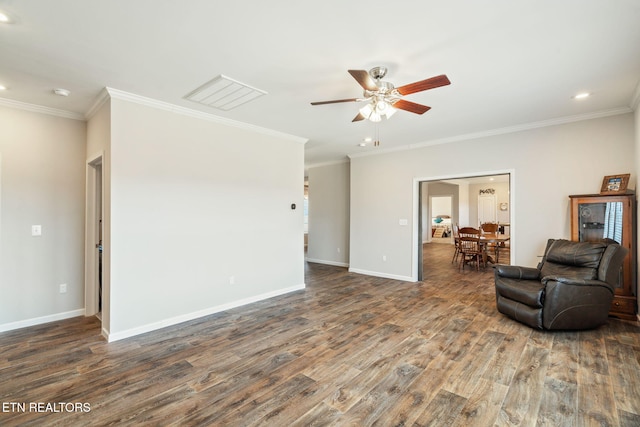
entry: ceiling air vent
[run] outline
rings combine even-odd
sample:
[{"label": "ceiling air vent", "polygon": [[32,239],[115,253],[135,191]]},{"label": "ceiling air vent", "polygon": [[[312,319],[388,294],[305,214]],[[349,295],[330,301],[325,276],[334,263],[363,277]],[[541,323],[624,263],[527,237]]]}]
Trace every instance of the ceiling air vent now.
[{"label": "ceiling air vent", "polygon": [[190,93],[185,98],[195,102],[222,110],[227,111],[268,93],[239,82],[223,75],[219,75]]}]

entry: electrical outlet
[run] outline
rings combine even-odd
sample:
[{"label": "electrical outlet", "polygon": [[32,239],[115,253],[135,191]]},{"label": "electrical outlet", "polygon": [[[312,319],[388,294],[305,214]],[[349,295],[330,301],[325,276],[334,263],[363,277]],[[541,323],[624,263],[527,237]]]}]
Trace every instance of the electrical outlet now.
[{"label": "electrical outlet", "polygon": [[60,284],[59,287],[59,292],[62,293],[66,293],[67,291],[67,284]]},{"label": "electrical outlet", "polygon": [[41,236],[42,232],[42,228],[41,225],[32,225],[32,236]]},{"label": "electrical outlet", "polygon": [[229,279],[229,284],[231,284],[231,285],[235,284],[235,276],[230,276]]}]

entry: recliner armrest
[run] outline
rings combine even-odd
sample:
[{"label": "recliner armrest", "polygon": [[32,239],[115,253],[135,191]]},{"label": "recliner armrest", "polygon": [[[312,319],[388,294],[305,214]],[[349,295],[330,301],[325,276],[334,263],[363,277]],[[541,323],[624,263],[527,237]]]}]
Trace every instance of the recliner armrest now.
[{"label": "recliner armrest", "polygon": [[532,280],[536,280],[540,278],[540,272],[537,268],[517,266],[507,265],[496,265],[495,268],[495,272],[497,276],[508,278],[519,279]]},{"label": "recliner armrest", "polygon": [[599,286],[604,287],[608,289],[613,293],[615,292],[610,285],[606,282],[595,279],[589,279],[573,278],[557,276],[553,275],[542,277],[541,281],[543,285],[547,285],[548,281],[554,281],[559,283],[571,285],[586,286]]}]

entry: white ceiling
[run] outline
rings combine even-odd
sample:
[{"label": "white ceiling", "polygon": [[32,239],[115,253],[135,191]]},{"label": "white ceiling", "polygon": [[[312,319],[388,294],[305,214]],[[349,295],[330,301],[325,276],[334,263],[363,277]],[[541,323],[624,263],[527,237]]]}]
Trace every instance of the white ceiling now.
[{"label": "white ceiling", "polygon": [[[306,164],[312,165],[344,159],[349,154],[440,142],[548,123],[629,111],[637,104],[640,75],[640,0],[507,0],[399,1],[325,0],[317,2],[282,0],[238,0],[225,2],[206,0],[0,0],[0,10],[10,15],[14,22],[0,25],[0,83],[9,89],[0,93],[2,98],[83,114],[89,110],[104,86],[305,138]],[[433,108],[422,116],[403,111],[378,126],[381,147],[358,147],[365,137],[375,135],[375,125],[367,121],[351,123],[360,105],[353,103],[311,106],[309,102],[358,97],[363,91],[346,70],[371,68],[382,64],[390,69],[386,79],[398,86],[445,73],[453,84],[405,97]],[[220,73],[269,93],[232,111],[222,111],[186,100],[185,96]],[[578,101],[571,97],[582,90],[594,93],[589,99]],[[53,95],[54,87],[72,91],[68,98]]]}]

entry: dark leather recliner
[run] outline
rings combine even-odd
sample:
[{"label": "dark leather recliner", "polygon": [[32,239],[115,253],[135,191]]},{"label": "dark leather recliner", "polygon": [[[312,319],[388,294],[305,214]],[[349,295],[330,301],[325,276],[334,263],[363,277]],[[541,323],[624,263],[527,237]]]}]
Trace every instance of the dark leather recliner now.
[{"label": "dark leather recliner", "polygon": [[595,328],[607,322],[608,314],[614,295],[614,286],[619,280],[621,267],[628,250],[611,240],[596,242],[576,242],[565,240],[549,239],[543,258],[536,268],[504,265],[496,265],[495,270],[495,279],[496,299],[498,311],[520,322],[535,328],[551,330],[574,330]]}]

